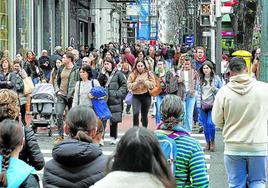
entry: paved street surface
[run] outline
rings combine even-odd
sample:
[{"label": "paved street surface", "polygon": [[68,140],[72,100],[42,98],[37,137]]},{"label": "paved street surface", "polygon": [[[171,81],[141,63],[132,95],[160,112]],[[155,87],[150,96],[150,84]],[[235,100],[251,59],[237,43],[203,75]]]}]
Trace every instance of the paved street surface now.
[{"label": "paved street surface", "polygon": [[[216,152],[211,153],[206,151],[205,156],[209,173],[210,184],[210,188],[228,188],[227,182],[227,178],[224,167],[223,160],[223,147],[221,133],[217,131],[216,140]],[[41,150],[44,155],[46,162],[52,158],[51,154],[53,146],[53,142],[57,136],[57,131],[54,129],[52,137],[48,137],[47,130],[44,128],[39,128],[36,136],[39,142]],[[132,115],[124,115],[123,121],[119,126],[119,140],[123,135],[132,125]],[[115,145],[110,145],[109,133],[105,133],[105,144],[102,148],[104,155],[108,155],[108,156],[112,155],[115,149]],[[203,134],[197,134],[194,130],[192,136],[198,140],[203,148],[205,145],[205,140]],[[155,127],[155,119],[149,116],[149,129],[153,130]],[[39,171],[41,177],[44,171]],[[109,132],[108,128],[105,132]],[[28,123],[30,121],[29,116]]]}]

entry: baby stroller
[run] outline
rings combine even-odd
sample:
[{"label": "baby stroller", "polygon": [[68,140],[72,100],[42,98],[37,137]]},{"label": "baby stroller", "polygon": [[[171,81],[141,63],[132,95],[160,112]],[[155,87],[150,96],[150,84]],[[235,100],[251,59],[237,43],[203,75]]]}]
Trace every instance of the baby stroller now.
[{"label": "baby stroller", "polygon": [[52,84],[45,83],[41,83],[36,85],[32,93],[31,102],[31,103],[33,107],[32,115],[33,117],[31,123],[32,128],[35,133],[37,132],[37,128],[40,127],[47,127],[48,129],[48,135],[51,136],[52,134],[52,130],[51,130],[53,123],[54,125],[55,109],[54,111],[55,105],[55,96],[54,89]]}]

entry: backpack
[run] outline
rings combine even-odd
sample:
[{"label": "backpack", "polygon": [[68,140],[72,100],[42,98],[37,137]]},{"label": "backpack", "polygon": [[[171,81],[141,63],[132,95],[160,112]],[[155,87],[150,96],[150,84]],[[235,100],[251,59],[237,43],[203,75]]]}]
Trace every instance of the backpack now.
[{"label": "backpack", "polygon": [[178,78],[177,75],[174,75],[176,74],[170,71],[169,70],[166,74],[166,93],[172,94],[176,94],[178,92],[179,88]]},{"label": "backpack", "polygon": [[178,132],[171,132],[163,130],[155,130],[154,133],[156,136],[158,140],[162,151],[164,155],[167,160],[167,162],[170,167],[172,173],[175,177],[176,166],[176,163],[177,151],[175,139],[176,139],[182,134],[186,134],[188,133]]}]

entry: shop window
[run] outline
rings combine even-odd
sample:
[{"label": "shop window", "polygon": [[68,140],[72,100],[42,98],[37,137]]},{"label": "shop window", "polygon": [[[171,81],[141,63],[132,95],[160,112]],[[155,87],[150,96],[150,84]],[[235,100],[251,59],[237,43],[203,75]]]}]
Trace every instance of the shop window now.
[{"label": "shop window", "polygon": [[8,48],[8,16],[7,5],[8,1],[6,0],[0,0],[0,50],[7,50]]}]

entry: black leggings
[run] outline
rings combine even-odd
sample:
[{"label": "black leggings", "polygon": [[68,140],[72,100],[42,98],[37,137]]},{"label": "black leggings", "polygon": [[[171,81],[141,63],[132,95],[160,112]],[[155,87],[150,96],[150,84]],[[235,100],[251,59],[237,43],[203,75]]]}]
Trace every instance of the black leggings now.
[{"label": "black leggings", "polygon": [[150,97],[149,92],[146,92],[148,93],[137,95],[133,95],[132,103],[133,115],[133,126],[139,126],[139,113],[141,110],[141,118],[142,126],[147,128],[148,124],[148,114],[151,103],[151,95]]},{"label": "black leggings", "polygon": [[[110,137],[114,137],[116,140],[118,136],[118,123],[116,122],[110,122]],[[108,120],[102,120],[103,125],[104,129],[104,132],[103,137],[104,139],[105,132],[107,121]]]}]

